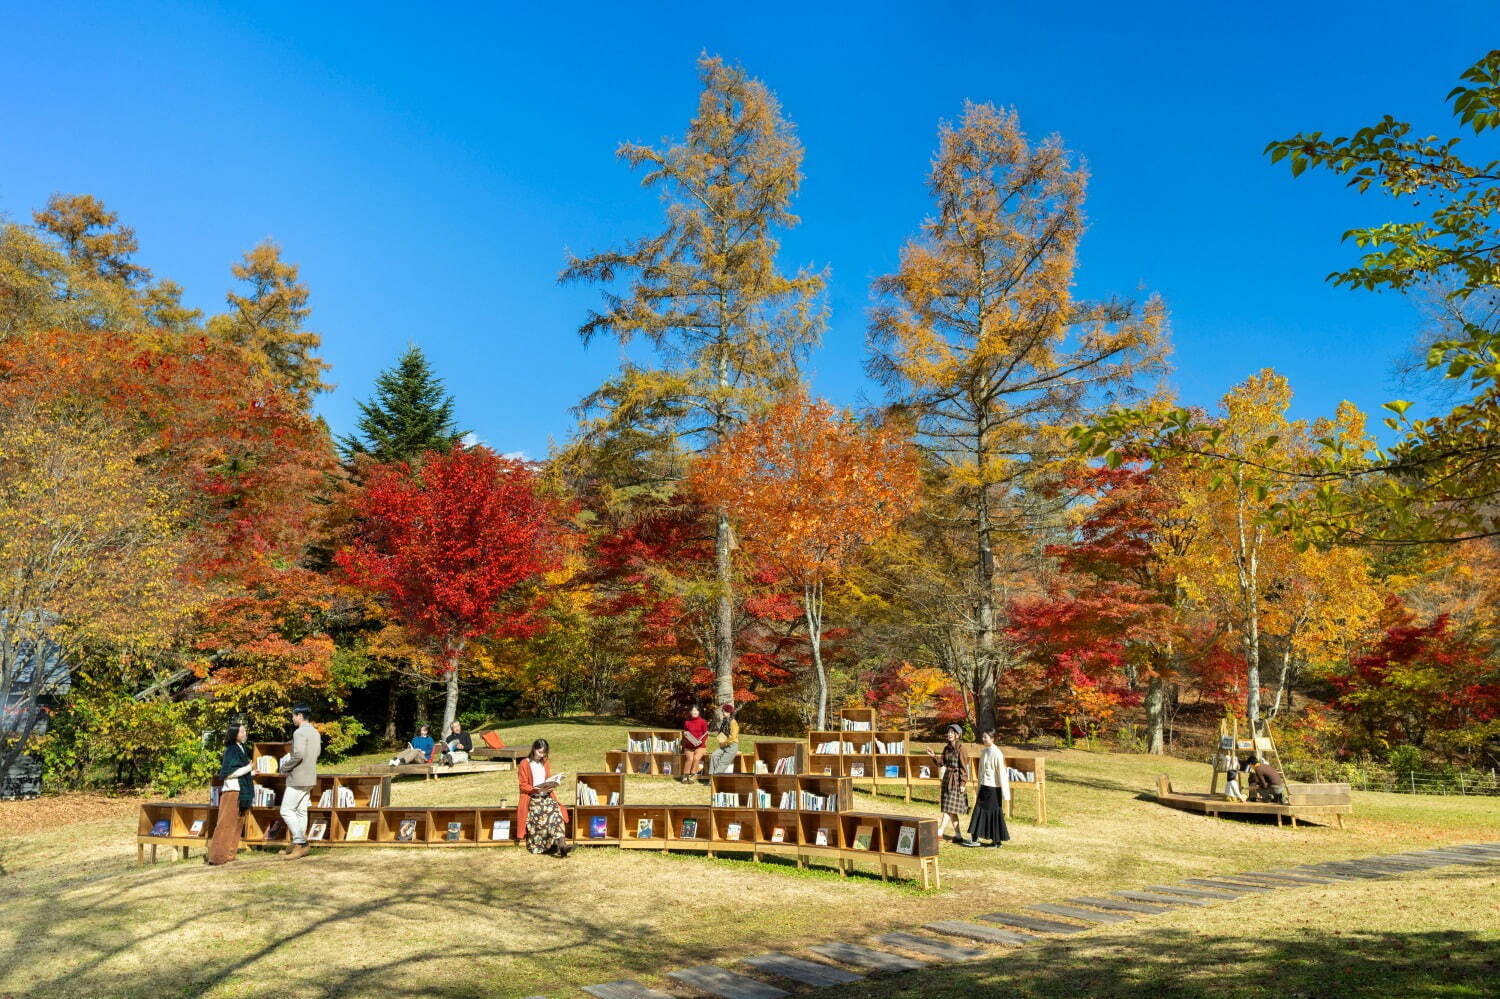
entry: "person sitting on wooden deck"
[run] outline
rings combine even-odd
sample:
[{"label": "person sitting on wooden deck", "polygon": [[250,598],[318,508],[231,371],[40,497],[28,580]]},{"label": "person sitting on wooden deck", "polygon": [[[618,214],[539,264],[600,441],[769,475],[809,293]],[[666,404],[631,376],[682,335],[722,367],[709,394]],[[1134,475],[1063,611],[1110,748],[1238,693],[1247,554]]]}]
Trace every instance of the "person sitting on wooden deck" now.
[{"label": "person sitting on wooden deck", "polygon": [[[1247,765],[1253,800],[1268,801],[1284,804],[1289,804],[1289,798],[1283,776],[1261,758],[1255,757],[1252,765]],[[1247,756],[1247,764],[1252,763]]]},{"label": "person sitting on wooden deck", "polygon": [[418,734],[409,741],[408,746],[389,762],[393,765],[427,764],[432,758],[435,742],[427,725],[420,725]]},{"label": "person sitting on wooden deck", "polygon": [[444,750],[441,761],[445,764],[450,765],[468,761],[473,748],[471,736],[462,730],[461,722],[455,720],[451,726],[450,734],[445,737],[444,744]]}]

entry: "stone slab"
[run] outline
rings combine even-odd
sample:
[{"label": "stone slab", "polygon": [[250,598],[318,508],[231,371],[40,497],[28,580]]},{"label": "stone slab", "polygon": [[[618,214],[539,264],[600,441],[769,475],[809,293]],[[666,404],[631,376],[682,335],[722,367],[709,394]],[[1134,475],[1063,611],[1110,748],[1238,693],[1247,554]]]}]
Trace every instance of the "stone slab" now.
[{"label": "stone slab", "polygon": [[819,962],[815,962],[781,953],[772,953],[743,959],[743,963],[760,971],[813,987],[823,987],[847,984],[863,980],[863,976]]},{"label": "stone slab", "polygon": [[886,946],[914,952],[942,961],[963,961],[976,959],[986,956],[986,952],[978,948],[966,947],[943,940],[900,931],[883,934],[875,938],[876,942]]},{"label": "stone slab", "polygon": [[778,999],[791,993],[757,980],[711,965],[705,965],[669,972],[667,977],[691,986],[721,999]]},{"label": "stone slab", "polygon": [[1109,910],[1150,915],[1162,914],[1172,911],[1171,907],[1151,904],[1119,898],[1098,896],[1069,897],[1066,901]]},{"label": "stone slab", "polygon": [[618,980],[611,982],[583,987],[583,991],[599,999],[673,999],[668,994],[642,986],[636,982],[628,980]]},{"label": "stone slab", "polygon": [[923,928],[938,933],[987,943],[1011,946],[1017,946],[1037,942],[1040,938],[1031,935],[965,921],[949,920],[926,924]]},{"label": "stone slab", "polygon": [[1193,896],[1167,894],[1149,891],[1127,890],[1121,890],[1111,893],[1130,900],[1172,906],[1207,906],[1212,904],[1212,900]]},{"label": "stone slab", "polygon": [[1250,893],[1269,893],[1275,890],[1264,886],[1224,880],[1193,878],[1183,878],[1184,883],[1222,890]]},{"label": "stone slab", "polygon": [[1086,927],[1021,915],[997,912],[978,916],[987,921],[1042,933],[1072,934],[1085,931]]},{"label": "stone slab", "polygon": [[1237,875],[1235,878],[1250,879],[1275,886],[1291,887],[1306,886],[1312,884],[1326,884],[1331,883],[1326,879],[1320,879],[1310,876],[1301,876],[1285,875],[1268,872],[1249,872]]},{"label": "stone slab", "polygon": [[1098,924],[1119,924],[1133,921],[1133,917],[1122,913],[1097,911],[1075,906],[1045,903],[1028,906],[1027,910]]},{"label": "stone slab", "polygon": [[821,956],[873,971],[895,972],[917,970],[926,967],[926,963],[912,958],[847,942],[835,942],[809,947],[811,951]]},{"label": "stone slab", "polygon": [[1224,901],[1242,898],[1246,893],[1228,891],[1220,889],[1210,889],[1180,885],[1152,885],[1147,888],[1152,891],[1158,891],[1171,894],[1178,894],[1194,898],[1217,900]]}]

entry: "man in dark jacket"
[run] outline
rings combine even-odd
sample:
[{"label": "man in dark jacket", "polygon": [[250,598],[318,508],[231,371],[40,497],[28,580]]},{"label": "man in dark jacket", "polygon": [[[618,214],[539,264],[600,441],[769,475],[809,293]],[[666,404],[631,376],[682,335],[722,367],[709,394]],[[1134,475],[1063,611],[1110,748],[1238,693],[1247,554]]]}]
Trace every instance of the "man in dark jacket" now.
[{"label": "man in dark jacket", "polygon": [[1283,776],[1258,756],[1249,770],[1249,780],[1253,791],[1252,795],[1256,800],[1271,801],[1286,805],[1289,800]]}]

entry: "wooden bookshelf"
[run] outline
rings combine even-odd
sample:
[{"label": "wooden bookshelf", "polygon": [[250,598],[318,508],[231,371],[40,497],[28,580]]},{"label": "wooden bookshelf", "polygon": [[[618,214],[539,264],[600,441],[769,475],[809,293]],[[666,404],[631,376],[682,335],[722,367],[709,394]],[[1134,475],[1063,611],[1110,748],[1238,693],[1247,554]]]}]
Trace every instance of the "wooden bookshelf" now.
[{"label": "wooden bookshelf", "polygon": [[752,770],[757,773],[766,772],[774,775],[779,762],[789,758],[793,760],[790,771],[784,772],[793,775],[806,772],[807,748],[805,740],[766,739],[758,741],[754,745]]},{"label": "wooden bookshelf", "polygon": [[[876,709],[868,707],[852,707],[839,710],[839,729],[846,731],[873,732],[878,724]],[[857,728],[846,728],[850,724],[860,727]]]},{"label": "wooden bookshelf", "polygon": [[[800,790],[799,780],[797,776],[758,774],[753,776],[757,794],[769,796],[765,802],[758,799],[755,804],[758,809],[772,809],[785,808],[789,810],[795,810],[799,807],[797,803]],[[790,794],[792,804],[788,805],[780,804],[783,796]]]},{"label": "wooden bookshelf", "polygon": [[[712,810],[712,840],[709,846],[709,856],[718,852],[757,852],[757,811],[747,808],[724,808],[716,807]],[[738,830],[737,836],[730,836],[735,826]]]},{"label": "wooden bookshelf", "polygon": [[[575,804],[584,807],[619,807],[625,803],[625,775],[609,772],[604,773],[580,773],[575,776]],[[583,799],[585,787],[591,789],[598,799],[596,804],[586,804]],[[612,803],[611,795],[618,796]]]},{"label": "wooden bookshelf", "polygon": [[[630,806],[621,809],[621,847],[628,848],[665,850],[669,841],[669,834],[671,830],[669,810],[668,806]],[[647,822],[651,825],[649,836],[640,836],[642,822]]]},{"label": "wooden bookshelf", "polygon": [[[569,836],[570,840],[580,845],[620,845],[622,830],[622,806],[600,806],[598,807],[578,807],[572,810],[570,817],[572,828]],[[595,818],[603,818],[605,835],[596,837],[592,833]],[[524,829],[518,834],[524,839]]]},{"label": "wooden bookshelf", "polygon": [[[700,806],[671,806],[669,810],[670,822],[668,840],[674,848],[697,848],[707,849],[712,837],[712,808]],[[690,819],[697,823],[696,836],[683,836],[683,822]]]},{"label": "wooden bookshelf", "polygon": [[436,809],[429,813],[428,834],[428,844],[451,847],[458,846],[473,846],[479,843],[478,827],[479,821],[478,809],[469,809]]},{"label": "wooden bookshelf", "polygon": [[645,730],[627,730],[627,739],[634,743],[650,743],[650,747],[632,748],[628,743],[627,750],[633,752],[662,753],[676,754],[681,752],[681,730],[645,729]]}]

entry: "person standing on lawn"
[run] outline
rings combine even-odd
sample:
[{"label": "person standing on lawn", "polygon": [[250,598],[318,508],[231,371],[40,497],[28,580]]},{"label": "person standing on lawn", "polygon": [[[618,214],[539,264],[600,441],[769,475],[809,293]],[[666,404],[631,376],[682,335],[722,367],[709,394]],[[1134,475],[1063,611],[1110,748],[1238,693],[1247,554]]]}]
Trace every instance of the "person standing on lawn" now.
[{"label": "person standing on lawn", "polygon": [[321,737],[311,723],[311,709],[304,705],[297,705],[292,710],[292,720],[295,726],[292,738],[292,747],[285,760],[286,785],[284,790],[280,813],[291,837],[291,844],[283,855],[288,860],[300,859],[309,853],[307,838],[308,811],[311,793],[317,781],[316,764],[321,752]]},{"label": "person standing on lawn", "polygon": [[966,787],[968,778],[966,760],[961,746],[962,730],[957,724],[949,724],[945,734],[945,745],[940,758],[930,750],[926,750],[927,755],[939,763],[941,784],[940,807],[942,814],[938,831],[939,838],[944,835],[944,829],[951,825],[953,844],[964,846],[978,846],[963,837],[959,818],[970,809]]},{"label": "person standing on lawn", "polygon": [[252,764],[246,744],[248,734],[245,725],[232,724],[227,728],[219,775],[223,780],[220,788],[218,813],[210,846],[205,855],[205,863],[216,866],[235,860],[240,842],[241,815],[252,806],[253,796]]},{"label": "person standing on lawn", "polygon": [[994,741],[994,731],[983,732],[981,739],[983,746],[978,763],[979,788],[968,832],[969,841],[976,843],[988,839],[990,847],[999,847],[1010,838],[1004,817],[1005,805],[1011,798],[1010,781],[1004,755]]}]

